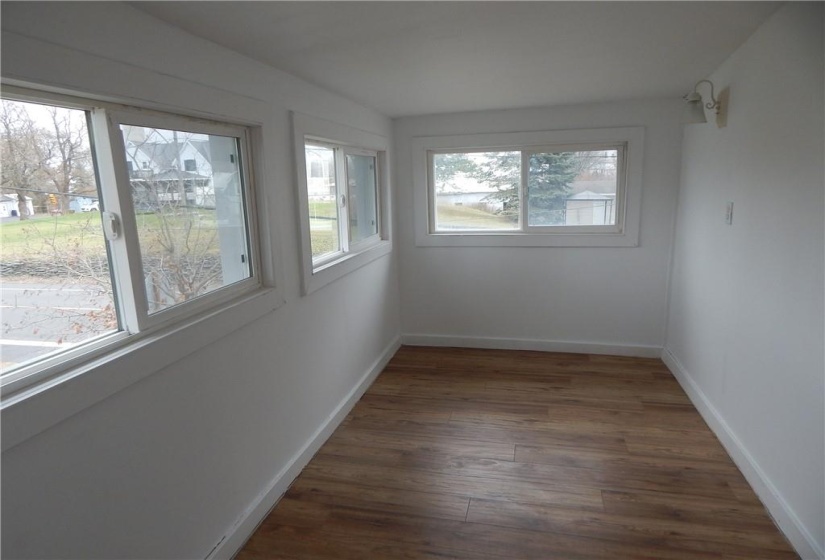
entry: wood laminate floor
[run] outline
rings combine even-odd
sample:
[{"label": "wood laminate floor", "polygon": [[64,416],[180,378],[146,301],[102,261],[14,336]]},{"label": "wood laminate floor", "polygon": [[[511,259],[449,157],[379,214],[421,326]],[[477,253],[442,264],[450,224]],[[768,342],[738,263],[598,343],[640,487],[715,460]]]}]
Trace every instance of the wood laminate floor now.
[{"label": "wood laminate floor", "polygon": [[798,558],[708,427],[661,360],[537,352],[403,347],[238,554],[237,560],[288,559],[725,559],[794,559]]}]

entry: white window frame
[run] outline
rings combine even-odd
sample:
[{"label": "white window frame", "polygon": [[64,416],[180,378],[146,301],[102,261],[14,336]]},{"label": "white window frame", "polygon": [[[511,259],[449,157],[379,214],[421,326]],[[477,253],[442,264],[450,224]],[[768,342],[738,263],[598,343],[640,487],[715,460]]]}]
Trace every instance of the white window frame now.
[{"label": "white window frame", "polygon": [[[292,115],[299,221],[301,227],[300,240],[302,279],[302,295],[307,295],[391,252],[392,246],[390,238],[391,226],[390,214],[388,140],[383,136],[293,111]],[[341,250],[312,259],[307,176],[305,149],[306,144],[323,146],[337,151],[335,161],[339,235]],[[350,197],[346,165],[346,155],[367,155],[375,158],[376,186],[377,234],[355,243],[349,242],[349,224],[347,209]],[[341,193],[346,192],[346,206],[341,206]]]},{"label": "white window frame", "polygon": [[[192,119],[187,117],[128,109],[112,110],[103,108],[92,111],[92,125],[95,139],[106,136],[112,159],[99,164],[102,183],[116,185],[117,194],[113,189],[103,189],[104,208],[116,208],[124,233],[111,242],[117,269],[128,271],[131,277],[128,281],[134,295],[131,301],[133,305],[122,310],[129,332],[138,332],[173,323],[193,314],[213,308],[261,286],[258,269],[257,221],[251,218],[255,216],[255,198],[252,194],[251,169],[248,165],[249,142],[247,128],[238,126]],[[243,178],[244,215],[248,248],[250,277],[156,312],[149,315],[147,297],[143,284],[143,269],[137,230],[136,215],[133,205],[121,125],[130,125],[232,137],[239,140],[240,167]],[[118,277],[118,285],[126,283]]]},{"label": "white window frame", "polygon": [[[72,348],[37,360],[4,374],[0,380],[0,406],[4,418],[18,409],[16,405],[33,398],[52,400],[64,404],[68,392],[56,393],[48,390],[73,380],[76,391],[79,384],[90,389],[68,407],[73,409],[82,402],[92,402],[160,369],[280,306],[284,301],[274,283],[272,261],[264,261],[258,226],[262,216],[255,187],[255,147],[250,137],[258,138],[251,127],[204,119],[25,88],[3,85],[2,99],[47,104],[87,111],[91,116],[90,132],[97,168],[102,210],[117,215],[121,233],[116,239],[107,241],[120,330],[93,338]],[[120,122],[232,136],[240,139],[239,154],[242,167],[250,278],[225,286],[193,299],[149,315],[146,306],[135,220]],[[42,418],[26,430],[35,430],[38,423],[48,423],[51,418]],[[66,408],[56,407],[52,415],[66,414]]]},{"label": "white window frame", "polygon": [[[548,247],[638,247],[641,207],[644,135],[644,127],[623,127],[616,128],[480,134],[413,138],[412,144],[414,193],[415,237],[417,246],[458,246],[479,247],[483,246]],[[620,146],[620,156],[623,166],[618,178],[616,202],[616,224],[607,226],[527,226],[527,161],[530,154],[582,150],[615,149]],[[522,162],[520,218],[518,230],[462,230],[438,231],[435,227],[435,200],[433,174],[433,153],[466,153],[484,151],[521,151]]]},{"label": "white window frame", "polygon": [[[343,184],[346,191],[346,220],[341,220],[348,233],[342,237],[346,244],[346,252],[360,252],[381,241],[381,224],[382,220],[381,205],[382,195],[380,185],[381,170],[380,155],[378,151],[341,146],[342,160]],[[350,215],[349,211],[353,197],[350,187],[349,174],[347,160],[348,156],[359,156],[372,157],[374,161],[376,213],[377,226],[375,233],[359,241],[353,241],[349,230],[350,226]]]}]

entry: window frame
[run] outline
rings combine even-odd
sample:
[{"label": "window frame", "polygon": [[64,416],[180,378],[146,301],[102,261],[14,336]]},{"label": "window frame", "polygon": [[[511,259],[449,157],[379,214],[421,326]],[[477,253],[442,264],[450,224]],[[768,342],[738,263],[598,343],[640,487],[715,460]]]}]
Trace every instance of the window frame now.
[{"label": "window frame", "polygon": [[[391,216],[388,155],[389,141],[383,136],[304,114],[292,112],[293,136],[296,176],[302,280],[302,295],[307,295],[391,252]],[[335,150],[336,193],[341,250],[316,258],[312,257],[307,171],[305,148],[306,144],[318,145]],[[350,243],[348,211],[350,196],[346,155],[365,155],[375,159],[377,233],[361,241]],[[343,189],[346,194],[346,212],[341,212],[340,195]]]},{"label": "window frame", "polygon": [[[335,192],[334,199],[336,211],[336,225],[338,233],[338,249],[327,253],[323,253],[317,256],[313,256],[313,267],[318,268],[322,267],[326,264],[341,258],[346,253],[345,246],[347,245],[344,233],[344,221],[341,213],[340,194],[340,181],[342,162],[340,146],[323,139],[311,138],[306,138],[304,145],[310,144],[314,146],[331,150],[333,153],[333,170],[335,174]],[[308,190],[307,193],[307,215],[309,215],[309,207]],[[310,252],[311,250],[311,239],[310,241]]]},{"label": "window frame", "polygon": [[[341,146],[342,166],[344,172],[344,182],[347,194],[346,205],[346,221],[345,226],[347,230],[346,240],[348,252],[367,250],[372,245],[381,241],[381,226],[382,218],[380,209],[382,196],[379,181],[380,171],[379,155],[378,151],[346,146]],[[357,241],[353,241],[350,229],[351,215],[349,211],[353,198],[349,180],[348,156],[372,157],[374,164],[374,173],[375,186],[374,190],[376,213],[376,233]]]},{"label": "window frame", "polygon": [[[213,122],[151,111],[126,109],[110,110],[103,109],[103,115],[91,113],[95,137],[107,135],[111,160],[101,172],[101,181],[114,185],[116,189],[103,189],[104,209],[117,204],[123,234],[111,242],[118,269],[125,269],[131,277],[129,283],[132,288],[134,310],[125,306],[123,310],[130,332],[141,332],[148,329],[173,323],[189,316],[223,304],[261,286],[259,264],[260,249],[258,243],[255,197],[252,188],[252,171],[249,165],[249,133],[248,128],[219,122]],[[148,313],[148,303],[142,277],[144,271],[133,202],[124,141],[120,125],[143,126],[204,134],[209,134],[237,138],[240,163],[238,167],[242,175],[242,193],[249,271],[249,277],[153,313]]]},{"label": "window frame", "polygon": [[[328,140],[306,136],[304,145],[311,145],[329,149],[334,152],[335,188],[335,204],[337,212],[337,222],[339,245],[339,250],[312,257],[313,265],[313,270],[320,270],[329,264],[342,259],[348,255],[366,250],[375,244],[381,242],[381,225],[382,219],[380,210],[381,196],[379,185],[380,168],[379,167],[379,151],[353,147],[331,142]],[[375,233],[364,239],[353,242],[351,238],[350,225],[350,211],[352,198],[352,191],[349,184],[348,159],[349,155],[371,157],[374,161],[376,212],[377,227]],[[341,196],[345,197],[343,203]]]},{"label": "window frame", "polygon": [[[620,127],[622,128],[588,129],[419,137],[412,138],[415,228],[417,246],[456,246],[573,247],[638,247],[641,208],[644,131],[644,127]],[[527,213],[529,154],[612,149],[622,146],[620,158],[625,167],[617,176],[616,225],[604,226],[528,226]],[[473,153],[495,151],[521,152],[520,210],[518,228],[509,230],[440,230],[436,228],[433,155],[440,153]]]},{"label": "window frame", "polygon": [[[94,337],[73,347],[41,358],[5,373],[0,379],[0,408],[5,415],[31,397],[64,402],[68,393],[56,394],[48,390],[69,381],[90,387],[78,401],[92,402],[162,368],[246,323],[258,319],[284,303],[279,289],[275,286],[272,258],[266,259],[260,234],[262,212],[260,196],[256,183],[260,135],[255,132],[255,125],[229,123],[222,117],[215,121],[185,114],[116,103],[37,89],[37,85],[22,87],[3,83],[2,99],[72,108],[87,112],[91,149],[94,158],[102,215],[107,211],[117,214],[122,232],[116,240],[106,239],[119,330]],[[141,271],[134,228],[135,217],[131,202],[130,179],[122,136],[115,114],[131,120],[138,114],[142,122],[157,122],[159,128],[173,129],[179,124],[199,132],[209,129],[226,136],[229,130],[243,135],[237,136],[243,183],[244,216],[247,238],[250,278],[233,283],[153,314],[159,318],[147,321],[135,313],[137,294],[146,293],[133,285]],[[129,253],[113,246],[119,242],[128,246]],[[143,356],[140,366],[132,358],[137,355]],[[162,346],[171,351],[159,353],[155,350]],[[200,337],[194,334],[195,329],[202,331]],[[64,412],[56,409],[55,417]]]},{"label": "window frame", "polygon": [[[620,234],[623,230],[625,217],[624,208],[626,199],[625,194],[627,183],[627,142],[610,143],[560,144],[540,146],[531,146],[522,150],[522,183],[523,189],[521,201],[521,216],[523,227],[522,231],[526,233],[548,233],[587,234],[591,233]],[[617,149],[617,162],[622,164],[617,170],[616,199],[616,223],[608,225],[572,226],[565,225],[543,226],[530,226],[529,221],[529,160],[532,155],[554,153],[585,151],[601,151]]]},{"label": "window frame", "polygon": [[[427,206],[429,231],[437,235],[448,234],[451,230],[437,230],[436,198],[434,191],[435,182],[434,173],[435,169],[434,156],[441,154],[452,154],[459,153],[463,154],[503,152],[514,152],[519,150],[505,147],[475,147],[471,148],[443,149],[426,150],[427,162]],[[484,229],[473,230],[469,229],[453,230],[454,234],[459,235],[470,234],[474,235],[487,234],[503,234],[518,233],[522,231],[522,225],[524,218],[524,213],[520,209],[519,216],[519,221],[516,228],[496,230]],[[520,181],[524,182],[523,161],[522,153],[522,177]]]}]

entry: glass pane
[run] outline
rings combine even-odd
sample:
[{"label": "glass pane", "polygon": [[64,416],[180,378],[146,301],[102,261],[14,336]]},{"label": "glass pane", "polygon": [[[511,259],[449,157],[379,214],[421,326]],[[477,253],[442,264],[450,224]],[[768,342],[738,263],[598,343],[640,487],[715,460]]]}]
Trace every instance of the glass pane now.
[{"label": "glass pane", "polygon": [[6,373],[31,360],[59,352],[118,329],[106,244],[100,218],[99,194],[90,147],[85,111],[36,104],[2,100],[0,147],[2,186],[0,190],[0,245],[2,249],[2,339],[0,343],[0,372]]},{"label": "glass pane", "polygon": [[122,125],[133,200],[136,213],[138,234],[149,313],[154,313],[250,277],[248,242],[238,138],[129,125]]},{"label": "glass pane", "polygon": [[348,214],[350,230],[350,240],[353,244],[378,234],[378,229],[375,158],[371,156],[347,155],[347,174],[349,186]]},{"label": "glass pane", "polygon": [[484,230],[519,230],[520,203],[521,161],[520,152],[503,152],[457,153],[433,154],[434,195],[435,199],[435,231]]},{"label": "glass pane", "polygon": [[618,169],[618,150],[604,150],[544,153],[532,154],[529,159],[528,184],[528,226],[587,226],[616,224],[616,201]]},{"label": "glass pane", "polygon": [[329,254],[341,251],[339,232],[339,216],[338,212],[335,155],[334,149],[322,146],[306,144],[305,149],[311,245],[311,250],[313,259]]}]

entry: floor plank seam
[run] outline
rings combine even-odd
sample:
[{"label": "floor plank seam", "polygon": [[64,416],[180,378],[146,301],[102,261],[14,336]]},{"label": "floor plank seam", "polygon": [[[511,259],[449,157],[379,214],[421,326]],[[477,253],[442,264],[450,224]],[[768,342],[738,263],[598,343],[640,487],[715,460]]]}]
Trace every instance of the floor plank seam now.
[{"label": "floor plank seam", "polygon": [[574,354],[451,348],[402,347],[290,488],[236,558],[242,560],[285,558],[340,560],[397,558],[437,560],[624,560],[644,558],[662,560],[795,560],[799,558],[670,372],[660,360]]}]

